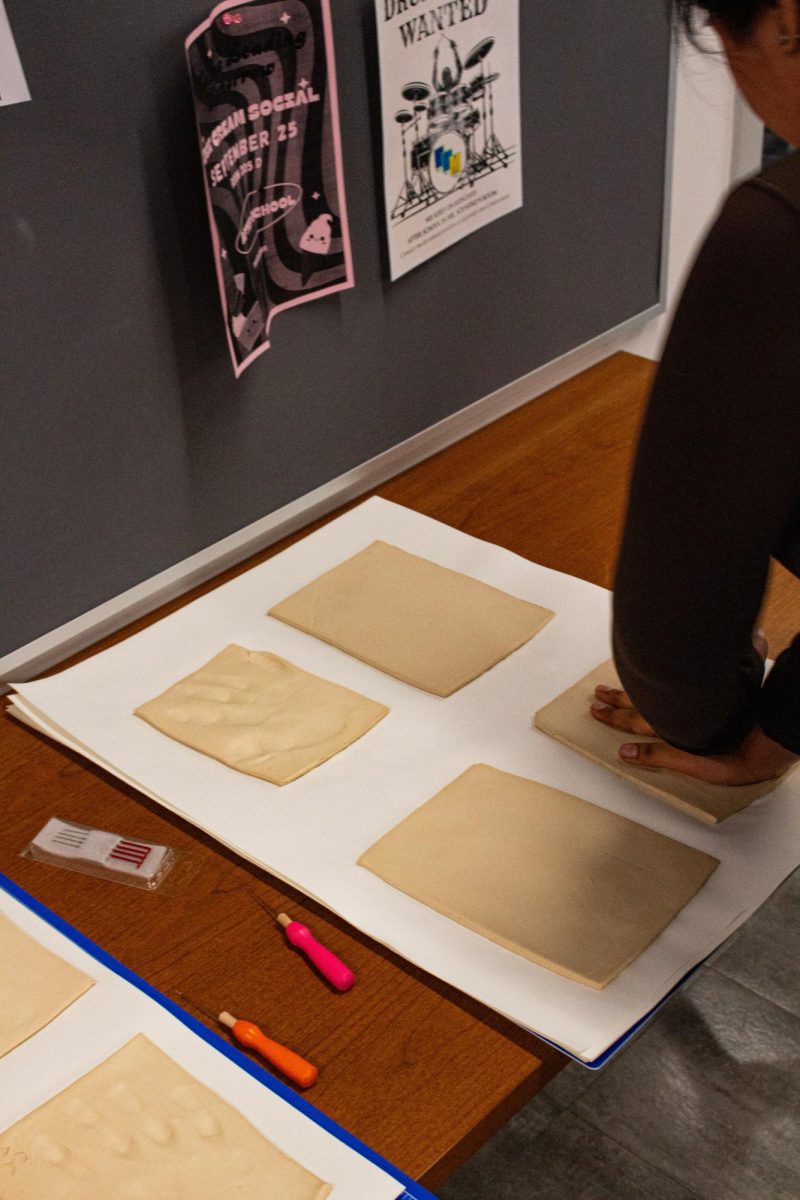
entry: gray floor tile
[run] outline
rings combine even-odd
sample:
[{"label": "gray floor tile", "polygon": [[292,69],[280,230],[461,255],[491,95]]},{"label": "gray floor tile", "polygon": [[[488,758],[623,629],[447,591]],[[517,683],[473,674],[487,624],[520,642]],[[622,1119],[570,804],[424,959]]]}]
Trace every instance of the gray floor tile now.
[{"label": "gray floor tile", "polygon": [[800,871],[796,871],[746,923],[734,938],[712,961],[714,969],[800,1016]]},{"label": "gray floor tile", "polygon": [[747,923],[744,924],[716,948],[704,961],[704,965],[709,966],[713,966],[720,957],[728,952],[729,950],[742,935]]},{"label": "gray floor tile", "polygon": [[570,1062],[550,1083],[542,1094],[562,1107],[570,1107],[586,1090],[599,1075],[595,1072],[589,1070],[574,1062]]},{"label": "gray floor tile", "polygon": [[532,1137],[510,1124],[454,1175],[440,1194],[443,1200],[700,1200],[690,1192],[571,1113],[561,1110],[537,1136]]},{"label": "gray floor tile", "polygon": [[704,970],[671,1002],[644,1035],[608,1066],[572,1106],[575,1113],[705,1200],[796,1200],[800,1195],[800,1070],[800,1019],[712,970]]},{"label": "gray floor tile", "polygon": [[521,1110],[438,1190],[437,1195],[443,1200],[505,1200],[514,1200],[523,1194],[517,1190],[519,1186],[518,1164],[530,1162],[531,1150],[536,1143],[537,1135],[562,1113],[562,1109],[548,1098],[544,1090]]},{"label": "gray floor tile", "polygon": [[510,1131],[515,1139],[532,1139],[539,1135],[562,1111],[562,1107],[551,1100],[545,1089],[517,1113],[498,1135]]}]

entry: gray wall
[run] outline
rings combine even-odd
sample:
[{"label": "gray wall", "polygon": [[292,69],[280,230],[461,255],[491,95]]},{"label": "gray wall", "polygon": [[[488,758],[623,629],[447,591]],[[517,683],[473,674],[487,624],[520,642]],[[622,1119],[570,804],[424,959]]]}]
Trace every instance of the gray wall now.
[{"label": "gray wall", "polygon": [[0,110],[0,363],[3,495],[0,504],[0,654],[9,652],[370,458],[416,432],[656,303],[658,295],[670,37],[664,0],[521,0],[524,208],[489,226],[392,285],[385,282],[376,78],[372,0],[332,0],[356,289],[275,318],[272,348],[234,382],[216,292],[182,40],[211,6],[210,0],[58,0],[5,0],[34,100]]}]

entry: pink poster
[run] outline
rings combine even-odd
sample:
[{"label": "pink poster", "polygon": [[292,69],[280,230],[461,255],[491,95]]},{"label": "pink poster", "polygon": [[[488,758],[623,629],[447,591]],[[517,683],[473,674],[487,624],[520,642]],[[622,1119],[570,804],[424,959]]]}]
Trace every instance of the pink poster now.
[{"label": "pink poster", "polygon": [[254,359],[270,347],[272,319],[281,311],[354,285],[346,212],[329,0],[225,0],[185,41],[193,90],[204,181],[223,314],[234,371],[238,377]]}]

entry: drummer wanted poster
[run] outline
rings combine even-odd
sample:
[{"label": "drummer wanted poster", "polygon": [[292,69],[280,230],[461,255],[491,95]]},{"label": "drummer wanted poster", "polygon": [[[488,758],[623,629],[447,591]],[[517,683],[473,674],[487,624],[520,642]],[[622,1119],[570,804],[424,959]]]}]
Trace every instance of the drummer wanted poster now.
[{"label": "drummer wanted poster", "polygon": [[522,206],[519,80],[519,0],[375,0],[380,61],[385,199],[391,278],[395,279],[490,222]]},{"label": "drummer wanted poster", "polygon": [[232,362],[237,378],[270,344],[271,323],[278,312],[354,285],[345,204],[329,0],[225,0],[185,41],[194,96],[203,173],[220,295]]}]

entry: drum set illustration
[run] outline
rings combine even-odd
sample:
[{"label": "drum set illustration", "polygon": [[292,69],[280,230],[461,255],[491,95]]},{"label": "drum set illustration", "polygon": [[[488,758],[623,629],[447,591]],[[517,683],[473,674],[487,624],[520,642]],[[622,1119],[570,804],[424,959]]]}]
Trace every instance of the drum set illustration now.
[{"label": "drum set illustration", "polygon": [[[404,175],[402,187],[391,212],[391,219],[400,221],[433,204],[461,187],[474,185],[476,179],[508,166],[513,153],[502,145],[495,131],[493,86],[500,74],[490,72],[489,59],[495,40],[489,36],[474,46],[462,65],[455,42],[444,38],[447,66],[440,63],[441,45],[434,49],[432,83],[412,82],[403,87],[401,95],[409,107],[398,110],[394,118],[401,131]],[[465,82],[466,73],[477,70],[477,75]]]}]

